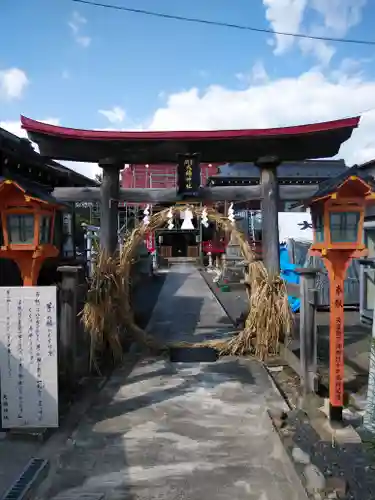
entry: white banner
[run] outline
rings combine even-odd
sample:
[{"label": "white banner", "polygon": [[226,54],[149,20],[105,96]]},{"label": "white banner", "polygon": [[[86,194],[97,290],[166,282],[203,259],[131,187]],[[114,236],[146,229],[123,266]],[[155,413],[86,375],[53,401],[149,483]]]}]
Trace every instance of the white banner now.
[{"label": "white banner", "polygon": [[0,287],[0,368],[2,423],[3,428],[17,428],[58,427],[58,378],[56,286],[47,287]]},{"label": "white banner", "polygon": [[287,242],[288,239],[292,239],[296,241],[300,241],[313,242],[313,237],[312,220],[311,213],[305,212],[281,212],[278,214],[279,232],[279,243]]}]

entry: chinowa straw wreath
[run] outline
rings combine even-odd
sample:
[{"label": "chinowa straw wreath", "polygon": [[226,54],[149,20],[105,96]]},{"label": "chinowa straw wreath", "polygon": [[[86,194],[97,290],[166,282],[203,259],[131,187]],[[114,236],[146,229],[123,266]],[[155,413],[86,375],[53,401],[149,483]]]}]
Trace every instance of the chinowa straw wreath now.
[{"label": "chinowa straw wreath", "polygon": [[[166,224],[171,209],[167,208],[151,216],[148,225],[141,224],[133,230],[117,257],[108,257],[100,251],[96,262],[87,299],[83,312],[83,323],[90,336],[90,362],[95,366],[104,349],[109,347],[115,362],[122,359],[124,338],[128,342],[132,341],[149,350],[158,352],[168,350],[172,345],[160,345],[155,339],[136,324],[131,304],[132,267],[135,261],[135,255],[137,248],[144,239],[146,232],[153,232]],[[227,218],[210,208],[206,208],[207,218],[216,223],[217,227],[232,235],[239,245],[244,258],[249,264],[245,279],[248,302],[248,314],[244,329],[237,335],[225,340],[214,340],[193,344],[183,344],[193,347],[208,345],[218,350],[220,355],[253,355],[262,360],[278,352],[279,342],[286,335],[290,334],[292,323],[292,316],[289,306],[285,284],[279,276],[269,277],[262,262],[256,260],[245,235]],[[174,214],[189,207],[172,208]],[[201,217],[203,209],[195,209],[195,214]]]}]

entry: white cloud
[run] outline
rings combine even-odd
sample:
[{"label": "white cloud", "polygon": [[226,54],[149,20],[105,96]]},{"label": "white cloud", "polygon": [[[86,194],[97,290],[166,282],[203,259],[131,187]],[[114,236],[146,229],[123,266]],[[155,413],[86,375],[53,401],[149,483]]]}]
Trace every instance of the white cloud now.
[{"label": "white cloud", "polygon": [[263,61],[257,61],[254,65],[252,69],[252,78],[254,82],[264,82],[268,81],[269,78],[263,63],[261,62]]},{"label": "white cloud", "polygon": [[82,47],[87,48],[91,43],[91,37],[87,36],[77,36],[76,39],[77,43],[81,45]]},{"label": "white cloud", "polygon": [[303,54],[312,54],[319,62],[322,66],[326,67],[330,64],[331,60],[335,53],[336,49],[324,41],[320,40],[310,39],[307,38],[299,40],[299,46]]},{"label": "white cloud", "polygon": [[[60,163],[66,166],[71,169],[91,178],[95,178],[95,174],[100,173],[101,169],[95,164],[79,162],[62,161]],[[27,138],[27,132],[21,128],[21,124],[20,121],[0,121],[0,127],[19,137],[23,138]],[[47,118],[39,121],[53,125],[60,125],[60,120],[57,118]],[[38,144],[32,143],[33,146],[36,151],[39,152]]]},{"label": "white cloud", "polygon": [[[266,17],[274,31],[297,33],[303,33],[316,36],[344,37],[351,28],[359,24],[362,18],[362,12],[368,0],[262,0],[266,10]],[[302,39],[275,34],[275,43],[274,54],[280,55],[285,53],[296,43],[304,54],[311,54],[324,66],[329,64],[336,50],[330,43],[322,40]],[[319,17],[320,22],[311,26],[307,23],[311,12]]]},{"label": "white cloud", "polygon": [[29,83],[26,73],[22,70],[18,68],[11,68],[4,70],[0,70],[0,98],[9,99],[16,99],[21,97],[25,89]]},{"label": "white cloud", "polygon": [[[211,86],[204,93],[195,88],[170,95],[166,101],[166,105],[156,111],[145,128],[156,130],[176,130],[262,128],[296,125],[336,119],[356,115],[361,112],[375,107],[375,81],[367,81],[360,77],[347,75],[333,78],[326,76],[316,68],[295,78],[283,78],[266,82],[262,85],[250,85],[244,90],[235,90],[218,86]],[[365,114],[359,127],[348,142],[343,145],[339,156],[345,158],[348,164],[358,163],[375,157],[375,110]]]},{"label": "white cloud", "polygon": [[311,7],[322,16],[324,25],[327,30],[334,30],[336,36],[343,36],[347,33],[349,29],[359,24],[362,19],[362,11],[368,0],[312,0]]},{"label": "white cloud", "polygon": [[121,123],[124,121],[126,114],[124,109],[119,106],[115,106],[108,110],[99,110],[98,113],[106,117],[110,123],[114,124],[117,123]]},{"label": "white cloud", "polygon": [[257,61],[253,66],[250,73],[238,73],[235,75],[238,80],[243,83],[248,84],[252,82],[257,83],[264,83],[268,81],[269,77],[262,61]]},{"label": "white cloud", "polygon": [[71,29],[74,38],[77,44],[81,45],[82,47],[86,48],[90,45],[92,40],[90,36],[84,35],[82,33],[82,29],[87,23],[87,19],[82,16],[76,11],[74,11],[70,20],[68,24]]},{"label": "white cloud", "polygon": [[[263,0],[263,3],[266,8],[266,17],[271,25],[273,30],[280,32],[299,33],[301,25],[308,0]],[[294,37],[275,34],[276,42],[274,53],[278,55],[285,53],[294,43]]]}]

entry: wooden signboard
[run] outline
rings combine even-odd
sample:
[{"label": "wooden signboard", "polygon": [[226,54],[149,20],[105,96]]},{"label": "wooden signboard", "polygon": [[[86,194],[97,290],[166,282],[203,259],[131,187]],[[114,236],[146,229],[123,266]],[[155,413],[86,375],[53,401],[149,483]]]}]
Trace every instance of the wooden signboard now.
[{"label": "wooden signboard", "polygon": [[43,427],[47,428],[58,427],[58,372],[56,310],[56,286],[40,287],[0,287],[0,352],[2,428],[36,428]]},{"label": "wooden signboard", "polygon": [[177,178],[177,186],[178,194],[189,197],[194,197],[198,196],[199,192],[200,184],[200,169],[199,154],[194,154],[192,155],[178,155]]}]

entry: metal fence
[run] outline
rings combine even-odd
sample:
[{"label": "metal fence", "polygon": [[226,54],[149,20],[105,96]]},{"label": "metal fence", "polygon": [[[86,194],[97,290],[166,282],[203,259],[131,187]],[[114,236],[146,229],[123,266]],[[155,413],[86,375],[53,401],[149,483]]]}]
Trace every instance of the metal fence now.
[{"label": "metal fence", "polygon": [[[329,278],[323,262],[320,258],[315,256],[313,257],[308,255],[308,251],[310,247],[310,243],[306,242],[301,242],[293,240],[289,240],[288,245],[291,261],[299,267],[308,267],[319,268],[321,270],[316,279],[316,287],[319,291],[318,298],[318,306],[322,307],[326,307],[330,305],[329,292]],[[357,260],[353,260],[347,271],[344,287],[344,300],[345,306],[351,306],[358,307],[360,300],[360,265]]]}]

